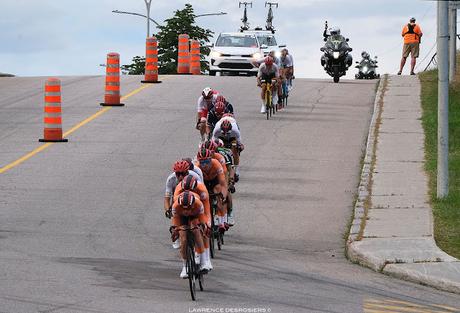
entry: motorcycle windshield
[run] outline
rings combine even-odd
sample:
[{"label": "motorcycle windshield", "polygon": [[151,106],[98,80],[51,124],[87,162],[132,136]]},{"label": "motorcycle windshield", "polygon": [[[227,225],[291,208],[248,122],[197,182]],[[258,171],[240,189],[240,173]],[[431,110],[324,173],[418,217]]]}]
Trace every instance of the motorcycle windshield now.
[{"label": "motorcycle windshield", "polygon": [[336,35],[334,36],[330,36],[327,41],[325,45],[325,46],[327,49],[336,50],[344,50],[346,47],[346,41],[344,37],[340,35]]}]

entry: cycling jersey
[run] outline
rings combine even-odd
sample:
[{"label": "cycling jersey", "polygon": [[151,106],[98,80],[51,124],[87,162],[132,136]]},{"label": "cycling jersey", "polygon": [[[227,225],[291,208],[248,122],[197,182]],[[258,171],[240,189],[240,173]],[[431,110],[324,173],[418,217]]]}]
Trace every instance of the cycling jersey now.
[{"label": "cycling jersey", "polygon": [[[213,139],[224,138],[224,142],[226,140],[231,140],[229,139],[234,138],[236,139],[238,144],[241,144],[241,138],[240,131],[235,119],[231,117],[224,117],[216,124],[213,133]],[[232,124],[232,128],[229,132],[225,133],[222,131],[220,126],[225,119],[229,120]]]},{"label": "cycling jersey", "polygon": [[[203,182],[204,181],[203,174],[200,168],[199,168],[195,166],[194,165],[192,171],[199,175],[200,179],[199,178],[199,182]],[[193,166],[193,163],[192,164]]]},{"label": "cycling jersey", "polygon": [[[210,126],[211,130],[211,132],[218,121],[219,121],[221,117],[219,117],[216,113],[214,108],[213,107],[210,111],[209,109],[207,120],[209,126]],[[224,112],[225,113],[233,113],[234,112],[233,107],[230,103],[227,102],[226,105]]]},{"label": "cycling jersey", "polygon": [[197,112],[200,113],[201,117],[205,117],[206,119],[208,111],[212,109],[215,104],[218,94],[213,94],[212,98],[209,100],[204,99],[204,97],[202,96],[198,99],[197,106]]},{"label": "cycling jersey", "polygon": [[213,157],[213,159],[216,159],[221,165],[223,169],[225,176],[227,172],[226,163],[224,156],[217,152],[214,152]]},{"label": "cycling jersey", "polygon": [[184,207],[179,204],[178,200],[174,201],[172,208],[172,225],[177,227],[178,226],[187,225],[188,220],[192,225],[202,222],[200,223],[206,224],[208,219],[205,213],[203,204],[199,198],[199,196],[194,193],[192,193],[195,198],[194,205],[190,208]]},{"label": "cycling jersey", "polygon": [[259,68],[258,75],[256,75],[260,78],[266,77],[279,78],[279,67],[275,64],[271,65],[270,69],[264,62]]},{"label": "cycling jersey", "polygon": [[222,180],[224,180],[224,175],[223,177],[224,172],[220,162],[214,159],[208,159],[211,161],[207,164],[205,164],[198,161],[195,165],[195,166],[200,167],[203,173],[205,182],[210,181],[217,178],[222,177]]},{"label": "cycling jersey", "polygon": [[[198,195],[203,204],[204,208],[205,215],[208,217],[208,222],[210,225],[210,220],[211,216],[210,209],[209,194],[206,187],[204,183],[198,182],[196,187],[192,192]],[[183,190],[181,184],[179,184],[176,188],[174,194],[174,201],[176,201],[181,193],[182,193],[186,190]]]},{"label": "cycling jersey", "polygon": [[223,147],[218,147],[217,150],[217,152],[221,154],[225,159],[226,164],[228,165],[232,165],[233,163],[233,154],[231,150]]},{"label": "cycling jersey", "polygon": [[[175,189],[179,182],[174,172],[173,173],[169,175],[166,181],[165,197],[171,197],[173,194]],[[202,182],[202,180],[198,174],[193,171],[188,171],[188,174],[194,176],[198,181]]]},{"label": "cycling jersey", "polygon": [[285,57],[281,57],[281,66],[282,68],[286,68],[293,67],[293,59],[291,55],[289,54],[288,53]]}]

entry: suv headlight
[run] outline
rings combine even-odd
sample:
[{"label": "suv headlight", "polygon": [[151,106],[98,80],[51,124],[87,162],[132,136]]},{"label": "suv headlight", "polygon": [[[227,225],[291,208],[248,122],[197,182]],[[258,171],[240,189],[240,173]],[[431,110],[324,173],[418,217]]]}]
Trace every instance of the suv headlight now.
[{"label": "suv headlight", "polygon": [[211,55],[210,53],[211,58],[217,58],[221,57],[222,54],[219,52],[215,51],[211,51]]},{"label": "suv headlight", "polygon": [[334,59],[338,59],[340,55],[340,52],[338,51],[334,51],[333,53],[333,57]]},{"label": "suv headlight", "polygon": [[276,51],[275,53],[275,57],[278,58],[282,57],[281,56],[281,51]]},{"label": "suv headlight", "polygon": [[263,58],[264,55],[262,53],[258,52],[255,53],[251,56],[255,59],[259,59]]}]

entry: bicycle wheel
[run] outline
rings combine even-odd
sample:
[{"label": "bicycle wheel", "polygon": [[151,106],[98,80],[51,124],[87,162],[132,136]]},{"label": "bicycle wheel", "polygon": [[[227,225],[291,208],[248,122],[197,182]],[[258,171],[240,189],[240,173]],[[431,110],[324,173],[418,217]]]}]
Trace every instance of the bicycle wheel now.
[{"label": "bicycle wheel", "polygon": [[191,233],[189,230],[187,233],[187,239],[186,260],[186,267],[188,278],[190,291],[192,300],[195,301],[196,299],[195,294],[196,296],[196,269],[195,258],[194,247],[193,243],[189,237],[193,235]]},{"label": "bicycle wheel", "polygon": [[200,291],[203,291],[204,289],[204,275],[201,273],[198,274],[198,279]]},{"label": "bicycle wheel", "polygon": [[213,260],[215,256],[215,239],[214,230],[215,225],[214,222],[214,206],[211,210],[211,229],[209,241],[210,241],[210,255]]}]

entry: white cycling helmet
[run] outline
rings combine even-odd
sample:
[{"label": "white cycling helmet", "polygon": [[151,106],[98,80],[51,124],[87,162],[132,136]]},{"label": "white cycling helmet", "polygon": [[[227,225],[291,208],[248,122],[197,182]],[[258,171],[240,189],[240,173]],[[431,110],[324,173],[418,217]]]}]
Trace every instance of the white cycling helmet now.
[{"label": "white cycling helmet", "polygon": [[330,34],[333,35],[340,35],[340,28],[336,26],[332,27],[329,30]]},{"label": "white cycling helmet", "polygon": [[211,98],[213,94],[213,92],[212,88],[208,87],[204,88],[202,92],[202,96],[207,99]]}]

